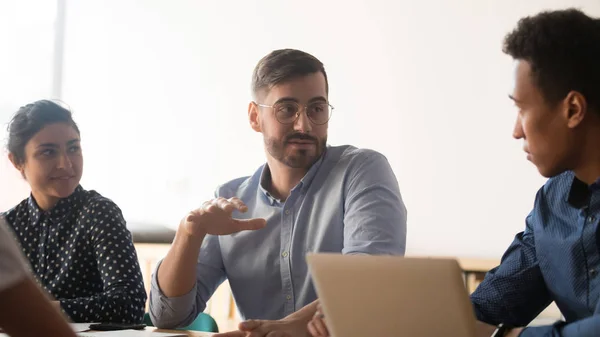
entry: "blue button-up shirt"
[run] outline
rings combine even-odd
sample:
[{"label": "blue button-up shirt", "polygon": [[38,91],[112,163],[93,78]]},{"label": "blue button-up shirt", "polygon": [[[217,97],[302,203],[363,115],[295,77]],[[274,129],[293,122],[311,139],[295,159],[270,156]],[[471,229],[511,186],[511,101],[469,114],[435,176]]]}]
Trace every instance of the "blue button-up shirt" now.
[{"label": "blue button-up shirt", "polygon": [[590,186],[577,179],[572,172],[566,172],[549,180],[537,194],[534,208],[527,218],[525,231],[518,234],[504,255],[500,266],[490,271],[471,297],[477,317],[481,321],[492,324],[506,323],[515,326],[525,326],[530,322],[554,300],[565,318],[565,322],[559,322],[551,326],[533,327],[524,330],[521,337],[546,336],[600,336],[600,256],[599,252],[600,236],[598,229],[600,217],[600,180]]},{"label": "blue button-up shirt", "polygon": [[160,290],[155,272],[153,276],[150,298],[150,314],[155,325],[163,327],[185,326],[206,308],[206,303],[219,285],[227,278],[242,317],[246,319],[281,319],[317,299],[304,256],[309,252],[334,252],[346,254],[381,254],[404,255],[406,239],[406,210],[401,197],[397,181],[386,158],[378,152],[348,146],[328,147],[324,155],[311,168],[285,201],[277,200],[266,191],[264,181],[271,178],[267,164],[259,168],[253,176],[234,180],[220,187],[215,194],[223,198],[238,197],[250,208],[246,214],[234,213],[234,218],[266,218],[267,228],[255,231],[247,231],[225,236],[206,236],[198,258],[196,286],[187,294],[176,298],[167,298]]}]

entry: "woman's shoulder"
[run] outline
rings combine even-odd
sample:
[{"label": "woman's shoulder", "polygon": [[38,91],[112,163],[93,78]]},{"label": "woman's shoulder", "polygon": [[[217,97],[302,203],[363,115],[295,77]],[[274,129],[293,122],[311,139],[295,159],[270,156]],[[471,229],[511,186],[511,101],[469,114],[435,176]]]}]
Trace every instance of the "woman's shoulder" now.
[{"label": "woman's shoulder", "polygon": [[29,203],[29,198],[26,198],[19,203],[13,207],[4,212],[0,212],[0,217],[3,217],[10,226],[13,226],[15,222],[19,220],[23,221],[28,218],[30,212],[28,207]]},{"label": "woman's shoulder", "polygon": [[122,219],[123,217],[122,212],[118,205],[112,200],[102,195],[94,190],[84,190],[80,193],[83,193],[82,200],[82,212],[87,213],[88,216],[92,218],[105,218],[116,219],[114,218]]},{"label": "woman's shoulder", "polygon": [[121,210],[115,202],[94,190],[81,190],[82,207],[80,213],[80,219],[86,218],[86,229],[91,235],[92,241],[101,240],[108,238],[120,237],[124,240],[132,240],[126,225],[126,221]]},{"label": "woman's shoulder", "polygon": [[113,206],[118,207],[115,202],[111,199],[107,197],[104,196],[95,190],[81,190],[84,195],[82,199],[84,199],[86,203],[83,203],[87,206],[95,204],[105,205],[109,205]]}]

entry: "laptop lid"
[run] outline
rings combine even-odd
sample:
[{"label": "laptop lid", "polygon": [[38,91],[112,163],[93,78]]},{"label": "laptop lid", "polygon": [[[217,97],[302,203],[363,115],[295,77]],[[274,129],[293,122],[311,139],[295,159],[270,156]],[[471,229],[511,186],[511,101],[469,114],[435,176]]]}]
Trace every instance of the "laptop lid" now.
[{"label": "laptop lid", "polygon": [[442,336],[470,337],[475,335],[475,317],[458,262],[450,259],[407,258],[396,256],[378,256],[327,254],[307,254],[307,260],[316,290],[322,306],[331,337],[400,336],[421,337]]}]

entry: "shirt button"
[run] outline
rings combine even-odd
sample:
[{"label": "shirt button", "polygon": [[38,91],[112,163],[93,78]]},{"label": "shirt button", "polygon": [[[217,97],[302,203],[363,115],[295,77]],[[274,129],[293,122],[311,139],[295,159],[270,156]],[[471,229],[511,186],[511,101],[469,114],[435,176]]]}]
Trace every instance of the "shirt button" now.
[{"label": "shirt button", "polygon": [[587,219],[588,223],[592,223],[596,220],[594,216],[589,216]]},{"label": "shirt button", "polygon": [[288,252],[283,252],[282,255],[282,257],[286,258],[286,256],[287,258],[289,254],[288,253]]},{"label": "shirt button", "polygon": [[292,299],[292,296],[291,295],[287,295],[286,298],[288,301]]},{"label": "shirt button", "polygon": [[289,215],[290,211],[289,210],[285,210],[285,214],[288,215]]},{"label": "shirt button", "polygon": [[589,271],[591,277],[595,277],[597,274],[597,270],[592,268],[591,270],[590,268],[590,273]]}]

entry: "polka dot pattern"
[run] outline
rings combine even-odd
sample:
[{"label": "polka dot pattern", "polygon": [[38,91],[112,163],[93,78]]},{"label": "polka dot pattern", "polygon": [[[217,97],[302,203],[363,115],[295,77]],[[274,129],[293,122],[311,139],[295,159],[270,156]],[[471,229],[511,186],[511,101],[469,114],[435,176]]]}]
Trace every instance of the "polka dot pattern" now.
[{"label": "polka dot pattern", "polygon": [[37,205],[33,197],[28,198],[5,214],[7,222],[13,229],[40,285],[56,299],[60,301],[63,311],[75,322],[112,322],[137,323],[142,321],[145,307],[146,294],[136,252],[132,240],[121,211],[116,204],[94,191],[86,191],[80,185],[70,197],[61,200],[51,210],[44,212]]}]

